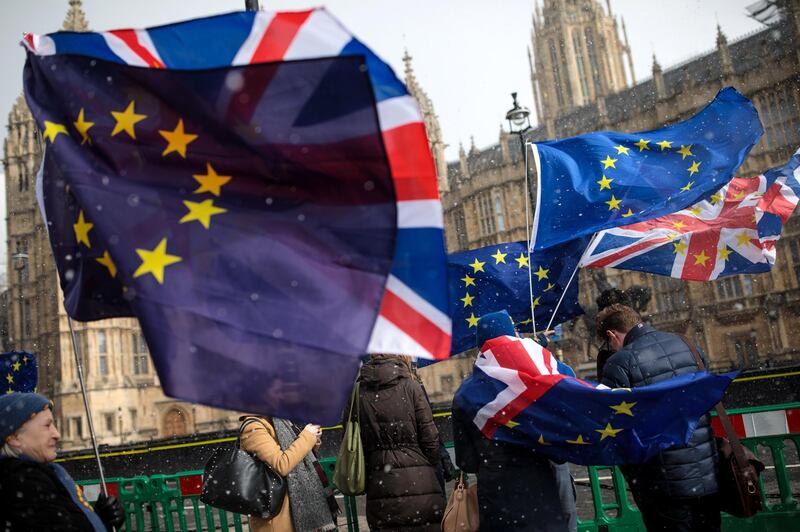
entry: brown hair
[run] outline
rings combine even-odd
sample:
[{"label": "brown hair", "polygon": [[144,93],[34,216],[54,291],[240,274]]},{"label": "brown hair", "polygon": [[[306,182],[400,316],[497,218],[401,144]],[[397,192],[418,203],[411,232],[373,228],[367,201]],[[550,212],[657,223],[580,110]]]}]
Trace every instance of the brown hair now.
[{"label": "brown hair", "polygon": [[640,315],[632,308],[628,306],[620,304],[614,304],[607,307],[600,312],[596,319],[596,333],[599,338],[605,339],[609,330],[615,330],[626,334],[635,326],[642,321]]}]

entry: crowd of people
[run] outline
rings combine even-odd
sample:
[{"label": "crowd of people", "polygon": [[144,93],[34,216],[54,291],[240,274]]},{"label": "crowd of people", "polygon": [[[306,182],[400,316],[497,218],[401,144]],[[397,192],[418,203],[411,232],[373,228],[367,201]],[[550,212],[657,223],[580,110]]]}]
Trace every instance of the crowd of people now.
[{"label": "crowd of people", "polygon": [[[370,530],[440,531],[446,503],[445,483],[457,475],[437,429],[428,397],[409,356],[371,355],[360,369],[357,407],[360,411],[361,436],[366,464],[366,515]],[[59,433],[53,421],[52,402],[36,393],[13,393],[0,397],[0,488],[0,524],[7,530],[111,530],[125,521],[119,500],[102,494],[92,507],[68,473],[55,462]],[[476,476],[481,531],[573,531],[577,530],[576,491],[567,464],[557,463],[530,448],[487,439],[464,412],[454,407],[452,417],[456,464],[461,471]],[[708,415],[702,418],[687,445],[667,449],[645,464],[621,466],[648,531],[711,531],[720,530],[720,505],[717,499],[717,451]],[[241,446],[287,479],[287,493],[279,513],[270,519],[250,517],[251,531],[322,531],[335,529],[339,510],[326,476],[316,459],[322,428],[311,423],[300,429],[288,420],[258,416],[242,416]],[[595,333],[603,342],[598,358],[598,379],[611,388],[634,388],[698,370],[687,340],[679,335],[659,331],[647,324],[623,299],[612,295],[601,298]],[[501,311],[482,317],[478,323],[478,345],[496,336],[517,334],[508,315]],[[572,370],[562,364],[559,372],[569,374]]]}]

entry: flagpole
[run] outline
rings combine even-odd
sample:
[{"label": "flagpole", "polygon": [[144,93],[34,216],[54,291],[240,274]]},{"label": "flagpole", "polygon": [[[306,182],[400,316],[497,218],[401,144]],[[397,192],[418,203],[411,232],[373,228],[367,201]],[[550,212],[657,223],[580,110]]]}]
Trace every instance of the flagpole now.
[{"label": "flagpole", "polygon": [[553,322],[564,298],[580,267],[581,262],[587,250],[591,248],[593,243],[597,237],[599,233],[594,233],[585,250],[572,273],[568,282],[562,292],[557,303],[545,330],[550,330]]},{"label": "flagpole", "polygon": [[77,347],[77,343],[72,320],[69,314],[67,317],[71,338],[78,377],[86,414],[87,412],[88,425],[95,456],[97,462],[102,489],[103,492],[107,497],[108,493],[104,473],[100,457],[91,411],[89,405],[83,374],[82,366]]},{"label": "flagpole", "polygon": [[526,234],[528,265],[529,287],[529,295],[532,327],[534,336],[536,333],[536,326],[534,314],[534,306],[532,274],[531,251],[530,240],[531,242],[531,224],[529,212],[529,204],[531,200],[529,181],[529,166],[527,145],[522,134],[520,134],[520,138],[523,150],[525,171],[525,193],[526,199],[525,204],[526,224]]}]

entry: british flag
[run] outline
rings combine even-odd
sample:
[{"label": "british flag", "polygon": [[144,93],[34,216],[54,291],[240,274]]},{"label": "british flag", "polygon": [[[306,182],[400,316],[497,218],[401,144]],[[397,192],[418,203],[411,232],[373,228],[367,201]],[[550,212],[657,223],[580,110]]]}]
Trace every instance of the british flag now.
[{"label": "british flag", "polygon": [[485,342],[477,359],[472,376],[466,379],[454,396],[454,417],[472,422],[487,438],[531,448],[553,459],[586,465],[639,463],[647,460],[665,448],[688,441],[699,418],[719,401],[735,374],[715,375],[703,372],[689,374],[655,384],[632,389],[613,389],[565,375],[561,363],[547,350],[532,340],[501,335]]},{"label": "british flag", "polygon": [[772,169],[754,178],[735,178],[713,195],[691,207],[663,217],[599,232],[581,261],[581,266],[598,268],[607,267],[641,271],[688,280],[707,281],[729,275],[769,271],[775,261],[775,245],[780,236],[782,228],[796,207],[800,193],[800,149],[785,166]]},{"label": "british flag", "polygon": [[[425,358],[447,358],[450,350],[451,325],[447,304],[446,262],[443,235],[443,219],[434,164],[427,141],[424,124],[417,103],[388,65],[357,39],[324,8],[294,12],[239,12],[147,29],[127,29],[93,33],[61,32],[47,35],[25,34],[22,43],[35,55],[76,54],[118,63],[155,69],[207,69],[263,63],[358,55],[365,57],[369,77],[372,84],[382,136],[395,189],[398,227],[393,266],[386,285],[379,316],[374,325],[367,351],[374,353],[400,353]],[[257,110],[258,101],[218,102],[241,116]],[[264,83],[244,77],[230,79],[231,83]]]}]

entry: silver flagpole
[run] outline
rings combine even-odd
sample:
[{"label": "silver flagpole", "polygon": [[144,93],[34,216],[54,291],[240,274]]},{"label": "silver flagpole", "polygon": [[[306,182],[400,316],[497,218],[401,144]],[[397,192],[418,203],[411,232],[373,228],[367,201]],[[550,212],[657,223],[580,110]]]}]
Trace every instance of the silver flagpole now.
[{"label": "silver flagpole", "polygon": [[93,448],[99,471],[100,479],[103,492],[107,497],[108,493],[104,473],[101,461],[94,428],[92,415],[89,405],[83,374],[82,366],[78,350],[73,324],[71,317],[67,316],[70,332],[74,356],[82,395],[85,408],[87,415],[89,429]]},{"label": "silver flagpole", "polygon": [[[528,262],[529,286],[529,294],[532,326],[533,334],[536,335],[536,324],[534,314],[534,302],[533,293],[531,253],[530,245],[531,237],[530,235],[532,222],[530,221],[529,208],[529,204],[531,200],[529,180],[530,182],[529,170],[528,151],[527,144],[520,133],[524,157],[525,173],[525,193],[526,199],[525,203],[526,223],[526,243]],[[537,194],[539,193],[537,188]]]}]

